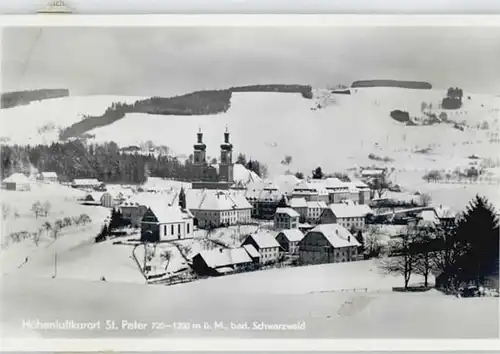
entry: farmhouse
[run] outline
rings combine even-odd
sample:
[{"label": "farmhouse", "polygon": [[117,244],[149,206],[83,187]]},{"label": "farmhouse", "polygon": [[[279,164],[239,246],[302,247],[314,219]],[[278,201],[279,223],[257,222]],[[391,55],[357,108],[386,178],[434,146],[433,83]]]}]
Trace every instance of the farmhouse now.
[{"label": "farmhouse", "polygon": [[371,213],[371,209],[366,205],[358,205],[351,202],[350,203],[330,204],[327,209],[324,210],[320,218],[320,224],[339,224],[343,226],[348,229],[353,227],[359,229],[363,228],[365,224],[365,219],[367,215]]},{"label": "farmhouse", "polygon": [[252,260],[253,263],[257,264],[261,263],[260,262],[261,255],[260,254],[255,248],[252,244],[246,244],[242,246],[246,251]]},{"label": "farmhouse", "polygon": [[246,187],[248,188],[245,193],[246,198],[252,206],[252,217],[259,219],[271,220],[274,216],[279,203],[283,196],[278,187],[271,183],[254,183]]},{"label": "farmhouse", "polygon": [[118,207],[122,214],[122,218],[128,221],[132,227],[140,227],[142,218],[146,212],[149,204],[160,198],[151,194],[144,193],[135,196],[127,200],[122,202]]},{"label": "farmhouse", "polygon": [[250,266],[253,262],[247,251],[242,247],[239,248],[229,249],[223,249],[223,248],[200,252],[192,258],[192,268],[197,275],[204,276],[214,276],[228,273],[240,270]]},{"label": "farmhouse", "polygon": [[150,204],[141,221],[141,241],[156,242],[189,238],[193,237],[193,223],[194,217],[189,211],[183,210],[178,206],[170,206],[165,203],[160,203],[159,202]]},{"label": "farmhouse", "polygon": [[31,181],[28,177],[21,173],[14,173],[8,177],[3,180],[1,184],[2,188],[2,189],[18,191],[30,191],[31,189]]},{"label": "farmhouse", "polygon": [[437,216],[441,224],[442,225],[446,227],[451,226],[453,226],[456,222],[456,217],[457,217],[456,213],[447,207],[441,205],[439,206],[434,209]]},{"label": "farmhouse", "polygon": [[314,180],[304,181],[296,185],[292,193],[292,197],[304,198],[308,201],[322,201],[328,204],[329,200],[329,195],[325,185],[322,180],[318,181]]},{"label": "farmhouse", "polygon": [[41,181],[45,182],[49,182],[53,183],[58,182],[58,176],[56,172],[40,172],[37,177],[38,180]]},{"label": "farmhouse", "polygon": [[300,215],[300,220],[306,221],[305,220],[307,219],[308,211],[308,206],[307,201],[303,198],[291,198],[288,205]]},{"label": "farmhouse", "polygon": [[303,239],[299,242],[299,259],[302,264],[317,264],[354,261],[358,259],[357,249],[360,245],[353,235],[344,227],[338,224],[326,224],[324,225],[319,225],[305,235]]},{"label": "farmhouse", "polygon": [[298,253],[298,243],[303,239],[304,235],[299,229],[291,229],[287,230],[283,230],[276,236],[276,240],[277,240],[281,247],[285,252],[290,254],[294,254]]},{"label": "farmhouse", "polygon": [[[186,190],[186,207],[192,212],[196,219],[197,224],[200,228],[215,227],[219,227],[229,225],[244,224],[250,222],[252,207],[250,203],[241,195],[227,191],[213,190],[194,190]],[[179,195],[175,195],[172,204],[175,204]]]},{"label": "farmhouse", "polygon": [[328,202],[330,204],[335,204],[340,203],[345,200],[349,200],[350,198],[349,186],[344,182],[337,178],[332,177],[324,179],[326,188],[328,192],[329,197]]},{"label": "farmhouse", "polygon": [[275,234],[269,231],[264,231],[264,230],[250,235],[246,238],[242,244],[242,246],[251,245],[259,252],[261,256],[260,260],[261,264],[265,264],[275,262],[279,259],[281,249],[280,245],[275,238]]},{"label": "farmhouse", "polygon": [[294,209],[290,208],[277,208],[276,213],[274,219],[274,228],[279,230],[282,229],[297,229],[299,222],[299,215]]},{"label": "farmhouse", "polygon": [[319,222],[320,217],[324,210],[328,208],[326,203],[322,201],[310,201],[308,202],[307,203],[307,213],[306,220],[308,223],[312,223],[315,224]]},{"label": "farmhouse", "polygon": [[80,200],[83,205],[89,205],[100,206],[102,205],[101,198],[102,197],[104,193],[102,192],[91,192],[89,193],[88,193]]}]

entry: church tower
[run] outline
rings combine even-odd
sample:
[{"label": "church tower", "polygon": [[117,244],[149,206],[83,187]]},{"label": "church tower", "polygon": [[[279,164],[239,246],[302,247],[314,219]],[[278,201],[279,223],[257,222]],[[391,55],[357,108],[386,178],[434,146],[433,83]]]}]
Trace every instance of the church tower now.
[{"label": "church tower", "polygon": [[230,135],[228,131],[227,126],[224,135],[224,142],[221,146],[221,156],[219,168],[219,181],[232,182],[234,181],[233,176],[233,165],[232,158],[233,146],[230,142]]},{"label": "church tower", "polygon": [[203,142],[203,134],[200,127],[197,137],[197,142],[194,146],[194,157],[193,166],[194,170],[193,173],[196,180],[200,180],[203,178],[205,165],[206,165],[206,146]]}]

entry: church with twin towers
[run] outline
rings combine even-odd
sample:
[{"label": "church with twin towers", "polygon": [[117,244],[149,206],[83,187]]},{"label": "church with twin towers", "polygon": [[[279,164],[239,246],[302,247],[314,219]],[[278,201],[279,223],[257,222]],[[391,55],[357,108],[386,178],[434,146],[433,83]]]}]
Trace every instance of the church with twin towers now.
[{"label": "church with twin towers", "polygon": [[208,164],[206,156],[206,151],[207,147],[203,140],[203,134],[200,128],[197,134],[197,142],[193,145],[194,150],[192,168],[192,181],[193,189],[229,189],[234,183],[234,165],[232,160],[233,146],[230,141],[230,135],[227,126],[223,137],[223,141],[220,147],[220,162],[217,168]]}]

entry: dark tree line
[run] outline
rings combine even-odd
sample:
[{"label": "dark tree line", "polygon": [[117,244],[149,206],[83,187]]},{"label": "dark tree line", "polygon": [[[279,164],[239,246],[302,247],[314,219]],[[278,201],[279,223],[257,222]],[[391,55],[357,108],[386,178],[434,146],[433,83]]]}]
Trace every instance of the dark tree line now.
[{"label": "dark tree line", "polygon": [[[21,146],[17,145],[0,145],[2,166],[1,164],[1,175],[2,179],[16,172],[29,173],[33,167],[42,172],[47,171],[56,172],[61,180],[69,182],[76,178],[96,178],[105,183],[121,183],[140,184],[145,182],[149,176],[154,177],[170,178],[185,181],[193,181],[193,163],[191,158],[182,163],[177,158],[163,155],[158,156],[126,153],[121,152],[117,144],[113,142],[101,144],[87,144],[76,140],[63,143],[54,143],[50,145]],[[267,166],[255,160],[250,160],[244,165],[262,177],[267,177]]]}]

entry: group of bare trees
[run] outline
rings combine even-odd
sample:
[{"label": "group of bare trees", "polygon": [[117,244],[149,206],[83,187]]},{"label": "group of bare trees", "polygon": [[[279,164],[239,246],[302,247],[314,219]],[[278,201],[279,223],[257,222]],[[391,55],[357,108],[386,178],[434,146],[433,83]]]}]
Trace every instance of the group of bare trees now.
[{"label": "group of bare trees", "polygon": [[46,221],[34,232],[23,231],[11,233],[9,237],[12,242],[17,243],[21,242],[27,239],[32,239],[35,245],[38,247],[42,235],[44,234],[48,237],[52,237],[54,240],[57,239],[60,234],[64,229],[69,227],[73,225],[78,226],[84,226],[88,224],[92,221],[90,217],[86,214],[82,214],[75,217],[64,217],[64,218],[55,220],[53,223]]},{"label": "group of bare trees", "polygon": [[458,168],[451,172],[442,172],[438,170],[431,170],[424,174],[423,179],[430,183],[437,183],[441,181],[445,181],[447,182],[455,180],[459,181],[468,180],[472,182],[478,180],[481,176],[485,174],[484,170],[481,168],[479,169],[474,166],[472,166],[462,170]]},{"label": "group of bare trees", "polygon": [[388,256],[380,262],[380,269],[387,274],[403,275],[405,289],[407,289],[412,275],[416,274],[424,276],[424,286],[427,287],[429,276],[433,274],[440,277],[440,286],[449,289],[457,289],[461,283],[474,283],[478,286],[484,284],[487,277],[492,275],[498,277],[499,251],[499,229],[498,218],[494,209],[484,197],[476,196],[462,215],[457,219],[456,223],[417,225],[408,228],[408,232],[388,244]]},{"label": "group of bare trees", "polygon": [[41,201],[37,201],[32,204],[31,210],[35,215],[36,218],[41,217],[39,216],[47,217],[50,211],[51,207],[51,206],[50,202],[46,201],[43,203],[39,202]]}]

